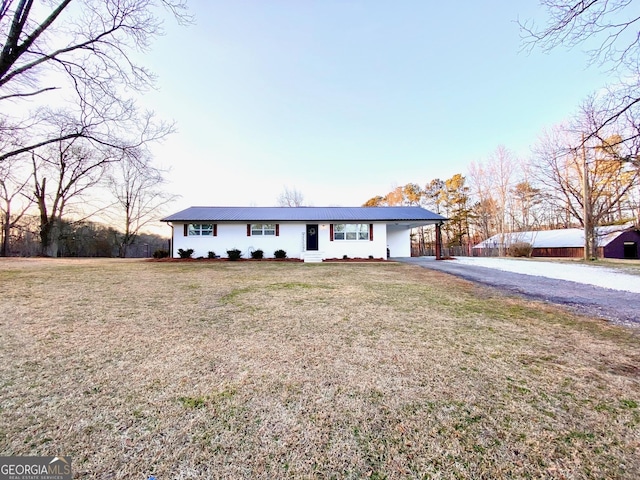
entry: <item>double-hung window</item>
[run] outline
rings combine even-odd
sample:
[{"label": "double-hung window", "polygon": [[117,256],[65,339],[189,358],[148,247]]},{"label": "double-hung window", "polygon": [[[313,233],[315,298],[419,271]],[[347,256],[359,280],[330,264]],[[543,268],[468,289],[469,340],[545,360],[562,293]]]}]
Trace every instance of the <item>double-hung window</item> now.
[{"label": "double-hung window", "polygon": [[187,229],[187,236],[214,236],[214,224],[188,224]]},{"label": "double-hung window", "polygon": [[370,224],[333,224],[333,240],[370,240]]},{"label": "double-hung window", "polygon": [[250,228],[251,236],[276,236],[276,224],[251,224]]}]

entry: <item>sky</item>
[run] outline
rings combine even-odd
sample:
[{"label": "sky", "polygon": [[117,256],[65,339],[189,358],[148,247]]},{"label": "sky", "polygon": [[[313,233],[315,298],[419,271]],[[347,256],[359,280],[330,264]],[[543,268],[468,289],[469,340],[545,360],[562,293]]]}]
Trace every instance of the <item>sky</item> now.
[{"label": "sky", "polygon": [[176,123],[177,133],[153,149],[157,164],[169,169],[167,189],[181,196],[166,209],[168,214],[195,205],[273,206],[286,186],[301,191],[308,206],[355,206],[411,181],[423,186],[435,178],[447,179],[457,173],[465,174],[471,161],[484,161],[501,144],[525,159],[542,131],[571,117],[585,98],[605,85],[608,78],[596,68],[587,68],[587,57],[580,49],[525,52],[517,19],[545,21],[545,13],[535,0],[461,0],[457,2],[357,0],[195,0],[189,3],[196,24],[185,27],[167,19],[166,32],[141,59],[158,77],[157,90],[144,94],[141,105]]}]

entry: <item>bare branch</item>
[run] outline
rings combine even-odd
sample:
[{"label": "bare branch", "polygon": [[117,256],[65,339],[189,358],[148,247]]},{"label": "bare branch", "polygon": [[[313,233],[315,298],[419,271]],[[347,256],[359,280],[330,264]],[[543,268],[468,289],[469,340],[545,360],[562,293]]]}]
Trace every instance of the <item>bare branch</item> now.
[{"label": "bare branch", "polygon": [[547,52],[562,46],[569,48],[584,46],[589,54],[589,65],[595,64],[618,76],[617,84],[610,87],[605,99],[609,104],[599,123],[593,125],[593,129],[585,133],[587,142],[598,136],[599,130],[613,125],[628,112],[636,110],[640,102],[640,84],[637,79],[640,66],[640,17],[632,8],[632,0],[539,0],[548,15],[547,23],[542,27],[530,22],[519,22],[525,49],[529,51],[537,47]]},{"label": "bare branch", "polygon": [[0,101],[12,98],[25,97],[34,96],[38,95],[47,91],[57,90],[59,88],[57,87],[48,87],[32,92],[27,92],[11,94],[3,96],[0,96]]},{"label": "bare branch", "polygon": [[27,35],[25,40],[19,45],[19,41],[29,17],[33,0],[20,0],[19,4],[14,14],[12,25],[2,52],[0,54],[0,87],[17,74],[6,75],[9,70],[18,60],[34,43],[55,21],[65,8],[70,4],[71,0],[65,0],[60,3],[38,27],[31,33]]}]

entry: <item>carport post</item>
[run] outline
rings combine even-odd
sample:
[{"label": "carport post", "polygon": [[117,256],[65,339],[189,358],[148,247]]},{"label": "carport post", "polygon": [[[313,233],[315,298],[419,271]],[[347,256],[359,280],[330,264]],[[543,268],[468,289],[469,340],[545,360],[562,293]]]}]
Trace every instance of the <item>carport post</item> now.
[{"label": "carport post", "polygon": [[436,260],[440,260],[441,258],[441,223],[439,223],[435,225],[435,252]]}]

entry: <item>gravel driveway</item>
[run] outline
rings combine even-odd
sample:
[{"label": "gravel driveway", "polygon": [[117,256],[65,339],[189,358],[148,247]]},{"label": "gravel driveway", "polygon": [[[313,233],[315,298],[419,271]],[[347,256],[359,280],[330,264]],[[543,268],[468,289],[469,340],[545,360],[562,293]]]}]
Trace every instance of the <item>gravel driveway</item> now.
[{"label": "gravel driveway", "polygon": [[569,281],[503,271],[490,268],[463,264],[459,263],[454,260],[437,261],[431,257],[413,257],[411,258],[397,258],[393,260],[416,265],[454,275],[464,279],[499,289],[504,292],[564,306],[575,312],[585,315],[605,319],[617,324],[640,326],[640,295],[636,293],[615,290]]}]

